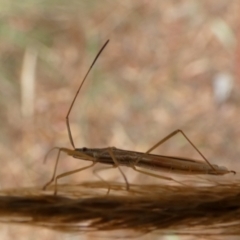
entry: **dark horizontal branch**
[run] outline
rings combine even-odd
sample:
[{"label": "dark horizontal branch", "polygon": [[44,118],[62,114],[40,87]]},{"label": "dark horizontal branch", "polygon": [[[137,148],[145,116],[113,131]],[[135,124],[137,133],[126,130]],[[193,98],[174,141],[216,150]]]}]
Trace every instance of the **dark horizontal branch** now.
[{"label": "dark horizontal branch", "polygon": [[51,189],[46,192],[33,188],[2,191],[0,199],[0,216],[2,222],[17,223],[21,223],[45,227],[61,231],[72,232],[80,231],[82,232],[108,230],[119,230],[121,229],[132,230],[142,233],[157,231],[164,233],[189,234],[204,234],[211,234],[240,235],[240,191],[239,184],[235,183],[215,184],[208,186],[192,186],[148,185],[131,185],[130,190],[126,192],[124,184],[110,183],[110,193],[106,195],[109,186],[102,182],[93,182],[76,185],[58,185],[58,196],[53,196]]}]

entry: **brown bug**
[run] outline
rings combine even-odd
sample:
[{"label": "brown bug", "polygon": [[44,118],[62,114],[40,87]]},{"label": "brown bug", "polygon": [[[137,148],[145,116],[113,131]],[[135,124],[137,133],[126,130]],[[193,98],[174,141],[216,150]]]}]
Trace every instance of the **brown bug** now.
[{"label": "brown bug", "polygon": [[[157,143],[147,151],[145,153],[120,149],[114,147],[98,148],[76,148],[73,139],[70,127],[69,118],[72,109],[76,99],[88,75],[99,56],[107,45],[109,41],[108,39],[96,56],[87,72],[74,97],[67,114],[66,119],[66,123],[70,142],[73,148],[74,149],[62,148],[58,148],[58,153],[53,174],[51,180],[44,185],[43,189],[45,189],[55,180],[55,195],[57,192],[57,180],[61,178],[81,171],[93,167],[96,163],[100,163],[117,167],[125,180],[127,189],[129,189],[129,184],[126,177],[119,166],[128,166],[138,172],[162,179],[176,181],[170,177],[162,176],[137,169],[136,167],[139,167],[143,169],[148,169],[156,171],[171,171],[184,174],[199,174],[222,175],[229,173],[235,173],[234,171],[230,171],[225,167],[211,164],[190,140],[182,130],[178,130],[174,131]],[[163,143],[178,133],[181,133],[197,152],[201,155],[205,162],[193,159],[152,154],[150,153]],[[72,157],[92,162],[92,164],[88,166],[60,174],[56,176],[57,168],[61,151]]]}]

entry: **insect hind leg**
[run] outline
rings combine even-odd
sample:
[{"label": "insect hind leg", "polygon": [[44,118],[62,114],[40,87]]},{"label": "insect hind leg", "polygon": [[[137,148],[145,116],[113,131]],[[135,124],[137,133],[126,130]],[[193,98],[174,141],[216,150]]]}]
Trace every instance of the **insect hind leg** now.
[{"label": "insect hind leg", "polygon": [[187,186],[181,182],[174,179],[170,177],[163,176],[156,174],[150,173],[146,171],[140,170],[135,167],[135,165],[132,165],[132,169],[135,171],[140,173],[143,174],[153,177],[161,179],[175,182],[181,185]]},{"label": "insect hind leg", "polygon": [[174,131],[158,142],[145,153],[147,154],[151,152],[159,146],[174,136],[179,133],[181,133],[183,136],[191,145],[200,155],[213,170],[217,172],[217,171],[207,159],[193,143],[186,135],[181,129],[179,129]]}]

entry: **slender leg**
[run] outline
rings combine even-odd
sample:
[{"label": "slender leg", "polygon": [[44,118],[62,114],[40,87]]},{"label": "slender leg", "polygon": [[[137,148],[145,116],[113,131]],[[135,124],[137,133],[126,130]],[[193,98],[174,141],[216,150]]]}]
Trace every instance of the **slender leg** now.
[{"label": "slender leg", "polygon": [[107,170],[118,167],[116,166],[112,166],[110,167],[103,167],[96,169],[93,170],[93,174],[102,181],[108,186],[108,190],[106,195],[109,195],[111,187],[111,185],[97,173],[104,170]]},{"label": "slender leg", "polygon": [[[60,154],[62,151],[62,149],[60,148],[58,148],[58,152],[55,164],[54,171],[52,177],[49,182],[48,182],[43,186],[43,190],[47,190],[45,189],[54,181],[56,174],[58,164],[59,160]],[[44,161],[45,162],[46,160],[46,156]]]},{"label": "slender leg", "polygon": [[119,166],[119,164],[112,151],[112,148],[108,148],[108,152],[110,155],[115,164],[116,167],[118,168],[124,179],[126,184],[126,189],[128,192],[130,187],[129,184],[125,175]]},{"label": "slender leg", "polygon": [[[49,182],[48,182],[43,186],[43,190],[47,190],[46,189],[54,180],[56,176],[57,168],[59,161],[60,157],[60,153],[62,152],[66,152],[68,155],[73,156],[85,157],[87,159],[93,162],[97,161],[96,160],[96,159],[89,156],[83,153],[73,150],[65,148],[58,148],[58,154],[57,156],[55,165],[54,170],[52,177]],[[43,161],[46,161],[46,157],[45,160]]]},{"label": "slender leg", "polygon": [[55,178],[54,191],[54,195],[57,195],[57,183],[58,179],[62,178],[66,176],[72,175],[73,174],[84,170],[90,168],[94,166],[97,162],[96,161],[92,163],[92,164],[85,167],[70,171],[64,173],[59,175]]},{"label": "slender leg", "polygon": [[[185,138],[191,145],[200,155],[213,170],[216,171],[216,170],[212,165],[206,158],[198,149],[191,141],[182,130],[179,129],[174,131],[158,142],[145,153],[147,154],[151,152],[159,146],[175,135],[179,133],[181,133]],[[142,159],[138,159],[135,164],[139,162]]]},{"label": "slender leg", "polygon": [[132,166],[133,170],[134,170],[143,174],[144,174],[154,177],[161,179],[172,181],[173,181],[179,184],[184,185],[186,185],[182,183],[173,179],[173,178],[162,176],[155,174],[140,170],[138,170],[134,165]]}]

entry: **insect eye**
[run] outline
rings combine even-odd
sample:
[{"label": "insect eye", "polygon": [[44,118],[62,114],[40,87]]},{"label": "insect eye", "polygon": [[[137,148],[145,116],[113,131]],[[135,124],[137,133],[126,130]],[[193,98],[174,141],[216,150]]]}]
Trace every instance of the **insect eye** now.
[{"label": "insect eye", "polygon": [[87,148],[85,147],[82,148],[83,151],[87,151]]}]

